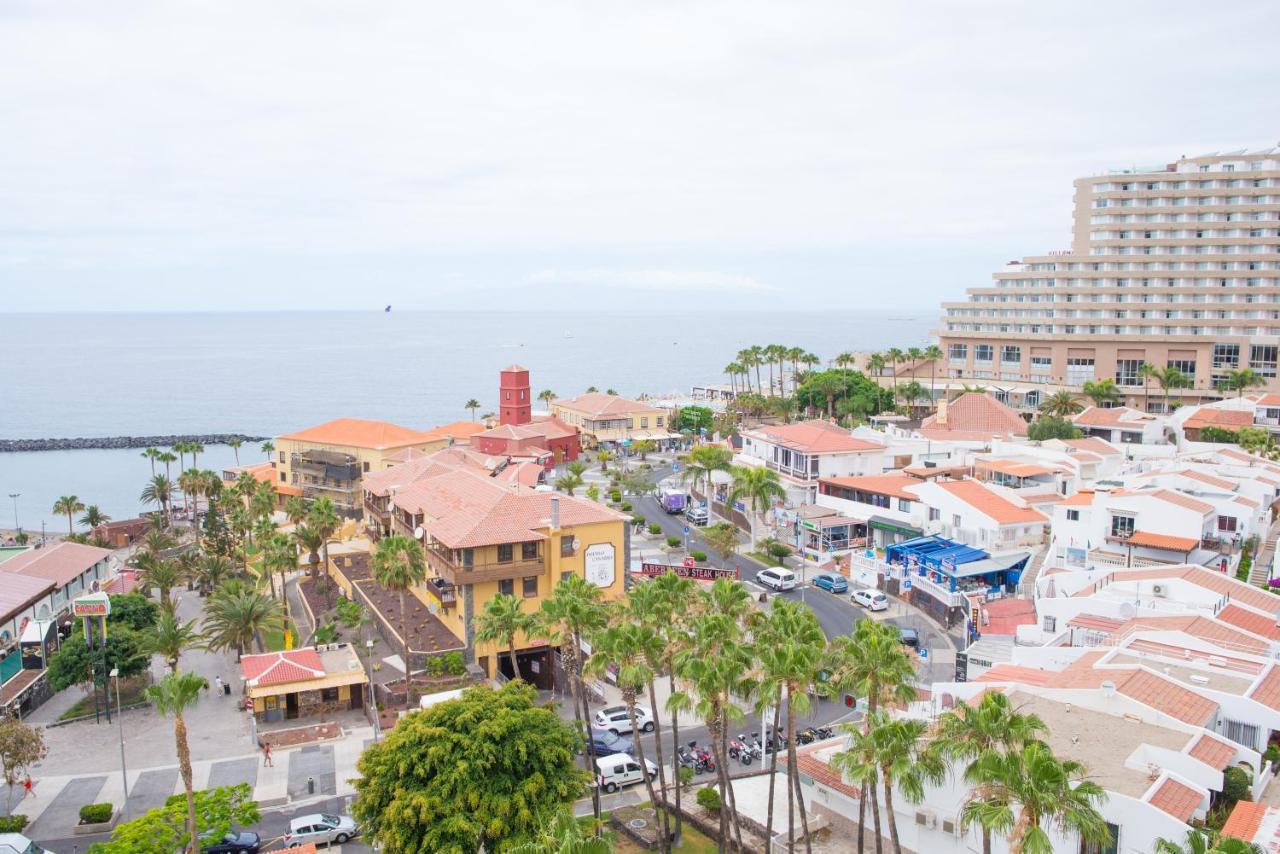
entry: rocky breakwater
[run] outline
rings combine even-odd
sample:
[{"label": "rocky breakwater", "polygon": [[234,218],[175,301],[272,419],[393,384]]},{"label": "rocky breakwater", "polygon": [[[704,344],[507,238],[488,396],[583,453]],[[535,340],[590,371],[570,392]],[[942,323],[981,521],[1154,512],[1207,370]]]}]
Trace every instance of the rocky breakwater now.
[{"label": "rocky breakwater", "polygon": [[224,444],[237,439],[245,443],[260,442],[270,438],[243,434],[216,434],[166,435],[32,439],[0,439],[0,452],[18,452],[105,449],[123,449],[153,447],[170,447],[177,443],[198,443],[206,446]]}]

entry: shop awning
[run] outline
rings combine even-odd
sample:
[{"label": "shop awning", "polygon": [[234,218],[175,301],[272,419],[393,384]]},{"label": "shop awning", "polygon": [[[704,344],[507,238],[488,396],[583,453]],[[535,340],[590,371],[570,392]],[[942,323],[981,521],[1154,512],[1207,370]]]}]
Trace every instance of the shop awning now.
[{"label": "shop awning", "polygon": [[866,522],[869,527],[913,537],[919,537],[924,533],[919,529],[898,521],[879,516],[872,515]]}]

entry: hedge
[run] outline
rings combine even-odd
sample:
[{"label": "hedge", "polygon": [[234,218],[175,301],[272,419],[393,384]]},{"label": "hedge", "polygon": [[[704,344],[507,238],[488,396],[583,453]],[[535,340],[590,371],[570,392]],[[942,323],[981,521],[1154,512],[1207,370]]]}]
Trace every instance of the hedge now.
[{"label": "hedge", "polygon": [[110,821],[113,811],[113,804],[109,803],[98,803],[96,804],[88,804],[81,807],[79,811],[80,824],[101,824]]}]

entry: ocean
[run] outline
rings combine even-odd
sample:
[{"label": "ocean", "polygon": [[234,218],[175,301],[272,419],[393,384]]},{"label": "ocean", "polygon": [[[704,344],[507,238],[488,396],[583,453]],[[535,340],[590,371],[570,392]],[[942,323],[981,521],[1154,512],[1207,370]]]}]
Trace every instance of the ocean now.
[{"label": "ocean", "polygon": [[[52,438],[237,432],[268,437],[343,416],[388,420],[418,429],[471,417],[462,405],[473,396],[483,404],[479,414],[496,409],[498,372],[513,361],[529,368],[535,393],[548,388],[567,398],[593,385],[626,395],[686,393],[693,384],[725,382],[722,370],[744,346],[774,343],[803,347],[827,361],[840,352],[928,345],[936,312],[725,313],[682,315],[676,306],[671,312],[362,312],[29,314],[10,316],[0,343],[0,438]],[[138,495],[151,471],[138,449],[0,453],[0,530],[12,527],[16,493],[18,522],[27,530],[38,530],[41,522],[65,532],[66,520],[49,512],[57,496],[73,494],[118,519],[139,513]],[[209,446],[199,465],[215,471],[235,461],[230,447]],[[240,448],[241,462],[263,459],[256,446]]]}]

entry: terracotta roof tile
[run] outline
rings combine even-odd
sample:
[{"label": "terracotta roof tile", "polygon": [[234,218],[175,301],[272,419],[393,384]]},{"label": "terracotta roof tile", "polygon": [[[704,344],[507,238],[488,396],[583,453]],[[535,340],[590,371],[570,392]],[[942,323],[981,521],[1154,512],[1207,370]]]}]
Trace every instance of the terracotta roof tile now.
[{"label": "terracotta roof tile", "polygon": [[945,411],[925,418],[921,425],[922,434],[927,430],[938,432],[978,434],[988,439],[995,435],[1010,435],[1025,436],[1027,432],[1027,422],[1019,416],[1017,412],[985,392],[967,392],[946,404]]},{"label": "terracotta roof tile", "polygon": [[[799,773],[809,777],[817,783],[834,790],[849,798],[858,800],[860,793],[858,788],[843,782],[840,773],[831,768],[828,762],[822,760],[816,755],[819,750],[829,749],[829,745],[818,744],[797,750],[797,769]],[[779,764],[786,764],[787,756],[785,751],[778,755]]]},{"label": "terracotta roof tile", "polygon": [[8,616],[23,610],[35,601],[54,590],[55,582],[51,579],[38,576],[15,573],[7,576],[0,575],[0,620],[5,620]]},{"label": "terracotta roof tile", "polygon": [[1188,823],[1203,799],[1201,793],[1169,777],[1150,798],[1149,803],[1184,823]]},{"label": "terracotta roof tile", "polygon": [[1271,808],[1264,804],[1250,801],[1238,801],[1221,830],[1223,836],[1239,839],[1251,843],[1255,841],[1262,824]]},{"label": "terracotta roof tile", "polygon": [[1262,679],[1248,694],[1250,698],[1274,710],[1280,711],[1280,666],[1272,665]]},{"label": "terracotta roof tile", "polygon": [[1236,756],[1237,748],[1207,734],[1200,737],[1188,752],[1190,756],[1219,771],[1225,769]]},{"label": "terracotta roof tile", "polygon": [[301,648],[299,649],[243,656],[240,665],[245,681],[251,685],[270,685],[305,681],[325,676],[324,667],[315,648]]},{"label": "terracotta roof tile", "polygon": [[341,418],[329,422],[279,437],[279,439],[309,442],[319,444],[376,449],[395,448],[438,441],[441,437],[429,432],[418,431],[387,422],[348,418]]},{"label": "terracotta roof tile", "polygon": [[1216,703],[1188,689],[1183,688],[1168,680],[1145,670],[1137,670],[1118,687],[1119,692],[1186,723],[1203,727],[1212,717],[1219,707]]},{"label": "terracotta roof tile", "polygon": [[1087,437],[1085,438],[1060,440],[1062,444],[1076,451],[1086,451],[1105,456],[1122,455],[1122,451],[1101,437]]},{"label": "terracotta roof tile", "polygon": [[1140,495],[1145,494],[1184,508],[1205,514],[1211,513],[1214,509],[1212,505],[1194,498],[1183,493],[1174,490],[1161,488],[1149,491],[1140,491],[1131,494]]},{"label": "terracotta roof tile", "polygon": [[1000,525],[1009,524],[1044,522],[1049,521],[1043,514],[1031,507],[1021,507],[979,482],[973,480],[940,481],[936,485],[990,518]]},{"label": "terracotta roof tile", "polygon": [[1109,408],[1090,406],[1072,418],[1073,423],[1079,426],[1116,427],[1116,428],[1131,427],[1140,428],[1153,421],[1155,417],[1127,407],[1115,407]]},{"label": "terracotta roof tile", "polygon": [[1057,503],[1062,506],[1078,507],[1092,505],[1096,494],[1091,490],[1081,490]]},{"label": "terracotta roof tile", "polygon": [[883,450],[885,445],[854,437],[844,428],[823,420],[810,420],[787,425],[763,426],[746,431],[746,435],[756,435],[767,441],[782,445],[808,453],[861,452]]},{"label": "terracotta roof tile", "polygon": [[1022,478],[1043,474],[1051,474],[1062,471],[1061,467],[1039,464],[1027,463],[1005,459],[988,459],[975,462],[975,469],[994,472]]},{"label": "terracotta roof tile", "polygon": [[[1221,620],[1247,632],[1273,640],[1280,640],[1280,628],[1276,624],[1276,619],[1274,615],[1261,614],[1231,602],[1216,615]],[[1280,607],[1280,599],[1276,604]]]},{"label": "terracotta roof tile", "polygon": [[1199,429],[1212,426],[1229,429],[1252,425],[1254,421],[1254,413],[1250,411],[1234,409],[1224,409],[1205,406],[1192,414],[1183,423],[1183,429]]},{"label": "terracotta roof tile", "polygon": [[1183,553],[1188,553],[1196,549],[1199,545],[1199,540],[1195,538],[1189,538],[1137,530],[1127,540],[1127,544]]},{"label": "terracotta roof tile", "polygon": [[74,580],[97,563],[111,556],[110,550],[68,541],[49,547],[25,551],[0,564],[0,582],[6,577],[3,573],[13,573],[51,580],[60,588]]},{"label": "terracotta roof tile", "polygon": [[1259,406],[1271,408],[1280,407],[1280,394],[1268,393],[1258,397],[1257,403]]},{"label": "terracotta roof tile", "polygon": [[1236,496],[1234,499],[1235,503],[1255,509],[1260,508],[1260,503],[1254,500],[1244,496]]},{"label": "terracotta roof tile", "polygon": [[1046,686],[1051,683],[1057,674],[1052,671],[1005,663],[996,665],[972,681],[979,682],[992,682],[996,683],[1011,682],[1036,686]]},{"label": "terracotta roof tile", "polygon": [[1125,621],[1087,613],[1080,613],[1068,620],[1068,626],[1082,628],[1110,633],[1115,633],[1126,625]]},{"label": "terracotta roof tile", "polygon": [[921,500],[915,493],[906,491],[905,487],[921,485],[922,481],[909,475],[894,473],[877,475],[822,478],[820,483],[828,483],[843,487],[915,501]]},{"label": "terracotta roof tile", "polygon": [[596,392],[589,392],[573,398],[552,400],[552,406],[568,409],[592,419],[608,415],[620,416],[635,413],[640,414],[665,413],[665,410],[640,402],[623,398],[619,396]]}]

